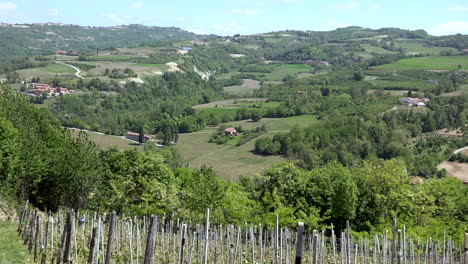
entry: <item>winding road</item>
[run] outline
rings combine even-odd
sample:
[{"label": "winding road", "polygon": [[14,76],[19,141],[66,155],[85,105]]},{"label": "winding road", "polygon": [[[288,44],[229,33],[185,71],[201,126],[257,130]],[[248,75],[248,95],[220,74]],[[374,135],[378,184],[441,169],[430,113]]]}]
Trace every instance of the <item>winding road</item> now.
[{"label": "winding road", "polygon": [[70,67],[76,70],[75,76],[81,79],[83,79],[85,78],[80,75],[81,71],[80,69],[75,66],[68,64],[62,61],[56,61],[57,64],[62,64]]}]

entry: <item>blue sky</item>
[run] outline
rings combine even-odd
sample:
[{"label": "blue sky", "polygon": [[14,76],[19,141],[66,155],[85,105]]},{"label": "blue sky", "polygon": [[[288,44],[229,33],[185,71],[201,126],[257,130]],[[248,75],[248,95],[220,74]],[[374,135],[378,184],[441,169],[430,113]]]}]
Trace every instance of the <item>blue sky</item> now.
[{"label": "blue sky", "polygon": [[92,0],[71,1],[67,0],[0,0],[0,22],[15,23],[49,22],[59,22],[70,24],[107,26],[120,24],[141,23],[159,26],[176,26],[197,33],[213,33],[223,35],[229,35],[237,33],[248,34],[288,29],[317,30],[328,30],[351,25],[374,28],[387,27],[398,27],[408,29],[424,29],[435,35],[444,35],[457,33],[468,34],[468,0],[384,0],[380,1],[366,0],[244,0],[200,0],[196,1],[178,0]]}]

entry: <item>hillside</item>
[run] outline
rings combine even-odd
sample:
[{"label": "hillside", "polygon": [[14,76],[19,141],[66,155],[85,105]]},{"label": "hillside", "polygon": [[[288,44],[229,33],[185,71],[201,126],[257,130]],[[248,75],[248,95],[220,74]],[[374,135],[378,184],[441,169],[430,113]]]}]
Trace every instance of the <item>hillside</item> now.
[{"label": "hillside", "polygon": [[114,47],[125,47],[137,45],[144,43],[152,43],[164,41],[178,41],[196,38],[195,34],[173,27],[149,27],[137,25],[108,27],[86,27],[74,25],[25,24],[20,26],[16,25],[4,26],[0,26],[0,62],[4,62],[12,59],[18,56],[27,56],[48,54],[52,54],[56,51],[65,51],[69,52],[74,51],[81,53]]}]

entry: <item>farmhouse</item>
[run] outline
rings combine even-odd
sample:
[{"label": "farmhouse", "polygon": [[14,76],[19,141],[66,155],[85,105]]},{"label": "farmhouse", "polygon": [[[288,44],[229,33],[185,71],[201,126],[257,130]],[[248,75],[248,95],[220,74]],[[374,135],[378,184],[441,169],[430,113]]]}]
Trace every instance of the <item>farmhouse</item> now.
[{"label": "farmhouse", "polygon": [[69,52],[65,51],[55,51],[55,54],[58,55],[65,55]]},{"label": "farmhouse", "polygon": [[67,94],[71,92],[66,88],[60,87],[53,87],[48,84],[38,83],[29,83],[28,85],[33,89],[26,91],[27,94],[36,96],[40,96],[44,95],[49,96],[58,96],[62,94]]},{"label": "farmhouse", "polygon": [[[136,141],[138,142],[139,140],[140,135],[139,133],[131,132],[127,132],[127,133],[126,137],[131,140]],[[144,135],[144,141],[152,140],[155,138],[151,135]]]},{"label": "farmhouse", "polygon": [[234,128],[226,128],[224,131],[224,135],[227,136],[236,136],[238,133],[236,129]]},{"label": "farmhouse", "polygon": [[464,49],[464,55],[468,55],[468,49]]},{"label": "farmhouse", "polygon": [[413,106],[424,107],[429,100],[428,98],[418,98],[406,97],[402,97],[404,98],[400,98],[400,101],[405,104]]}]

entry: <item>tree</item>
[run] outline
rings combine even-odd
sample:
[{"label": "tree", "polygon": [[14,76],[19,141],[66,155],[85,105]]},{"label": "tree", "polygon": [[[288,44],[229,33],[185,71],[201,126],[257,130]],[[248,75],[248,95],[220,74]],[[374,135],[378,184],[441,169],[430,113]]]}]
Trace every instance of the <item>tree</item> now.
[{"label": "tree", "polygon": [[260,121],[262,117],[260,113],[258,112],[260,111],[255,111],[255,110],[251,112],[250,117],[254,122],[256,122]]}]

